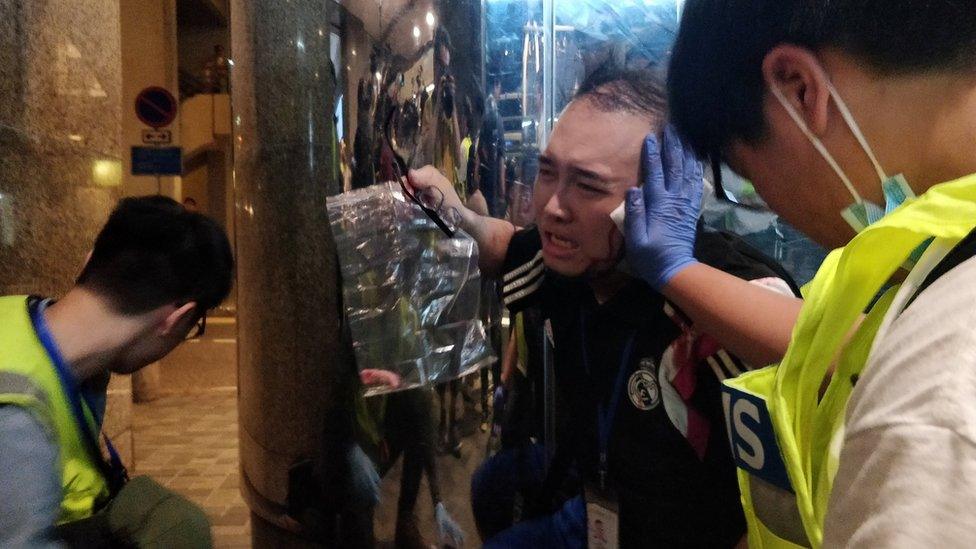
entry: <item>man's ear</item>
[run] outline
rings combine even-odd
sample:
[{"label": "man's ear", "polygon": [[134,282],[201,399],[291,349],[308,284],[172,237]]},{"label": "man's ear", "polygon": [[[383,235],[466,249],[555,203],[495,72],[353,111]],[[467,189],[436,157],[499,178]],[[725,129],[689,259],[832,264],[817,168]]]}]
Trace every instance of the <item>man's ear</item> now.
[{"label": "man's ear", "polygon": [[197,304],[191,301],[173,310],[167,315],[159,329],[161,335],[168,335],[178,326],[180,326],[183,319],[194,314]]},{"label": "man's ear", "polygon": [[[823,69],[820,61],[814,53],[807,49],[798,46],[785,44],[774,47],[765,57],[762,66],[762,76],[767,87],[775,87],[780,90],[786,99],[806,122],[811,131],[818,136],[823,136],[827,130],[830,95],[829,78]],[[775,108],[780,108],[778,102],[774,102]]]}]

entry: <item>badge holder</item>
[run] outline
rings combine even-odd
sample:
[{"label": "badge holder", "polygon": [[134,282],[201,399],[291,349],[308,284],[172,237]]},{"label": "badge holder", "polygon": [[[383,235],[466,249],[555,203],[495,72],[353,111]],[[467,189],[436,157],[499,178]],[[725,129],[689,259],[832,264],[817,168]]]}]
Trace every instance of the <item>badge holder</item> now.
[{"label": "badge holder", "polygon": [[[632,353],[636,332],[631,334],[625,345],[613,390],[608,403],[598,405],[597,423],[599,448],[600,452],[599,457],[598,483],[588,481],[584,483],[584,498],[587,520],[587,539],[589,549],[617,549],[619,545],[619,501],[615,492],[607,483],[608,471],[608,456],[610,436],[615,416],[628,372],[627,366]],[[581,332],[581,348],[584,365],[587,375],[591,376],[585,334],[585,317],[581,314],[580,320]]]},{"label": "badge holder", "polygon": [[617,549],[619,545],[619,501],[615,492],[606,485],[606,456],[604,453],[601,457],[600,483],[586,482],[584,486],[584,496],[587,520],[587,537],[589,549]]}]

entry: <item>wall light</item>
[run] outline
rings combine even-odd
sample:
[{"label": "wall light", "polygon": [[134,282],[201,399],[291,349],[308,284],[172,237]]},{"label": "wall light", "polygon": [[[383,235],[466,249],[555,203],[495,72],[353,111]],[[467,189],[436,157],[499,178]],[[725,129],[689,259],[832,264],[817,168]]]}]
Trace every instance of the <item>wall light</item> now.
[{"label": "wall light", "polygon": [[95,184],[102,187],[113,187],[121,184],[122,176],[122,162],[115,160],[102,159],[104,160],[94,160],[92,168],[92,179]]},{"label": "wall light", "polygon": [[433,27],[436,21],[434,14],[432,12],[428,11],[425,18],[426,22],[428,26]]}]

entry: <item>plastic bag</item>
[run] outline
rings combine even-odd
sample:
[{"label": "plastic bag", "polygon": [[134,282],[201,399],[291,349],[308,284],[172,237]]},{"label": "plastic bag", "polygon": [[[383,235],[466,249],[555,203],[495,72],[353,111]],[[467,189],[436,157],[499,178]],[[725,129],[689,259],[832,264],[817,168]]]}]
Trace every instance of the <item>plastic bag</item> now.
[{"label": "plastic bag", "polygon": [[383,183],[331,197],[327,209],[342,272],[344,304],[359,370],[387,370],[396,373],[402,381],[398,387],[371,387],[366,394],[371,395],[451,380],[488,365],[495,358],[483,323],[479,318],[481,282],[477,243],[462,230],[450,239],[407,197],[397,183]]}]

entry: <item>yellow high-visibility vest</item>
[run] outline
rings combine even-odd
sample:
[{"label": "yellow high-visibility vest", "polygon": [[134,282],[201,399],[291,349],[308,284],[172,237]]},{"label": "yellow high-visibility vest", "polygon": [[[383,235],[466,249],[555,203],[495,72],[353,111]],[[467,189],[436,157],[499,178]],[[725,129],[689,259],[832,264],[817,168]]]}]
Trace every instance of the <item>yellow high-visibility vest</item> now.
[{"label": "yellow high-visibility vest", "polygon": [[[63,389],[54,365],[37,336],[30,318],[26,296],[0,297],[0,404],[21,406],[32,414],[48,431],[52,441],[58,445],[62,492],[59,524],[89,517],[99,505],[109,497],[108,485],[99,468],[89,453],[87,444],[72,412],[70,402]],[[99,430],[89,413],[91,431],[96,434]]]},{"label": "yellow high-visibility vest", "polygon": [[[783,362],[724,382],[723,395],[733,453],[737,463],[742,500],[749,527],[749,545],[756,548],[822,547],[823,527],[843,440],[845,411],[855,380],[865,367],[876,335],[899,287],[890,288],[872,307],[871,302],[918,247],[932,239],[940,244],[939,248],[948,250],[976,228],[976,174],[931,188],[856,236],[847,246],[831,253],[804,292],[805,301]],[[820,389],[832,365],[836,368],[821,399]]]}]

